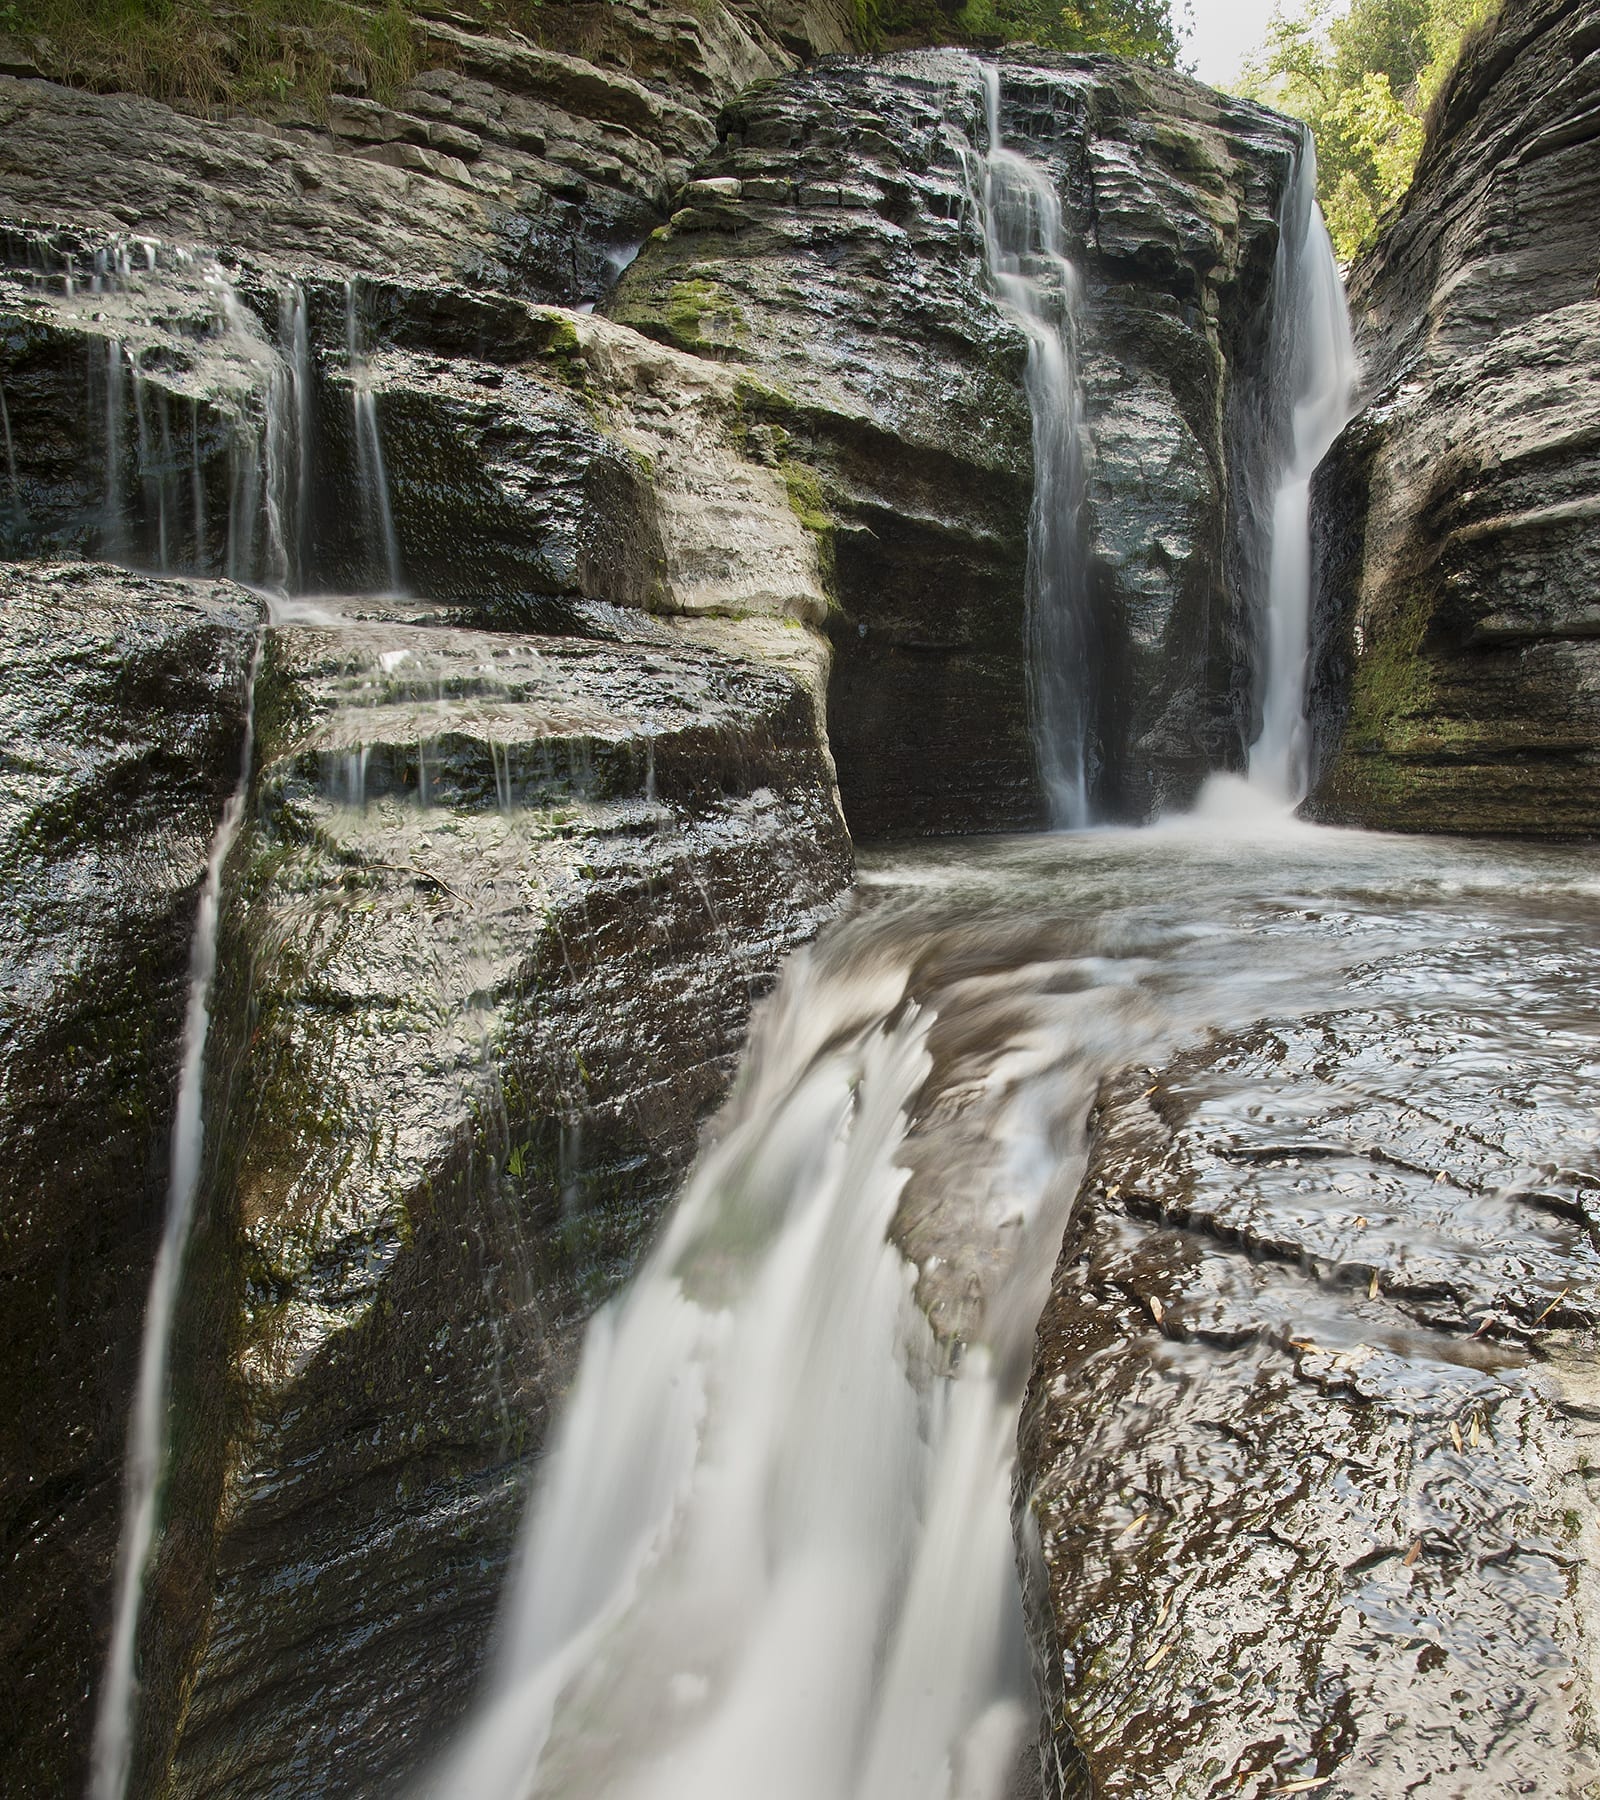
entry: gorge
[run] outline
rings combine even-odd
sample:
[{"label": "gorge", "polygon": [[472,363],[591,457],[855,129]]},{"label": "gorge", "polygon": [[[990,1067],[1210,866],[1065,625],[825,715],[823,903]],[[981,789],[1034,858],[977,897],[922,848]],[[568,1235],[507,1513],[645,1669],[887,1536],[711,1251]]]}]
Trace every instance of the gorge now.
[{"label": "gorge", "polygon": [[598,44],[541,43],[443,8],[423,14],[447,52],[399,94],[201,121],[150,99],[65,88],[0,38],[0,415],[7,453],[0,596],[7,701],[4,1340],[11,1391],[3,1450],[7,1789],[125,1795],[1070,1796],[1588,1792],[1593,1785],[1596,932],[1588,652],[1600,36],[1593,7],[1516,0],[1467,48],[1403,213],[1352,275],[1353,341],[1298,129],[1167,70],[1039,51],[862,53],[849,6],[627,0]]}]

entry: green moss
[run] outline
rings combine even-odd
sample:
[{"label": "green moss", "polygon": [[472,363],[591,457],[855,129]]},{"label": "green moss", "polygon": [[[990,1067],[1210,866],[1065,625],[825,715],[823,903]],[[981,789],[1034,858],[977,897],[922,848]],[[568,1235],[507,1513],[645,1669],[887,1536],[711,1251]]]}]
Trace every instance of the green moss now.
[{"label": "green moss", "polygon": [[1414,734],[1415,721],[1426,720],[1432,725],[1435,699],[1432,667],[1424,649],[1431,614],[1423,595],[1414,592],[1355,660],[1346,743],[1357,751],[1398,748],[1400,739]]},{"label": "green moss", "polygon": [[672,346],[700,355],[729,356],[749,342],[748,325],[736,300],[718,282],[703,276],[694,275],[629,290],[625,303],[616,311],[619,321]]}]

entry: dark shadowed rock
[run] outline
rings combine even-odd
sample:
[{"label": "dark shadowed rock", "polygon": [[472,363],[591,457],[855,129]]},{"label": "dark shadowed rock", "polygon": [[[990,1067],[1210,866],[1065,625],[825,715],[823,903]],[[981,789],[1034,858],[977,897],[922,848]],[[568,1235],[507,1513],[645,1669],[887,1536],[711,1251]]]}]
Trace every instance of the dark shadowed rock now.
[{"label": "dark shadowed rock", "polygon": [[1324,575],[1314,684],[1324,763],[1313,806],[1324,817],[1406,829],[1573,836],[1600,830],[1600,618],[1595,598],[1600,581],[1600,304],[1594,286],[1600,259],[1600,143],[1591,126],[1600,89],[1600,17],[1593,6],[1516,0],[1470,45],[1448,89],[1401,216],[1352,272],[1351,299],[1373,402],[1344,435],[1318,479]]},{"label": "dark shadowed rock", "polygon": [[0,1764],[14,1793],[69,1793],[79,1788],[91,1720],[90,1690],[109,1628],[108,1579],[122,1509],[121,1466],[144,1307],[163,1214],[196,901],[212,835],[238,775],[244,735],[244,686],[258,624],[254,599],[228,584],[149,581],[98,565],[47,567],[0,564],[0,689],[6,722],[0,852],[0,1367],[9,1397],[0,1431],[0,1545],[8,1596],[0,1636],[8,1693],[0,1715]]}]

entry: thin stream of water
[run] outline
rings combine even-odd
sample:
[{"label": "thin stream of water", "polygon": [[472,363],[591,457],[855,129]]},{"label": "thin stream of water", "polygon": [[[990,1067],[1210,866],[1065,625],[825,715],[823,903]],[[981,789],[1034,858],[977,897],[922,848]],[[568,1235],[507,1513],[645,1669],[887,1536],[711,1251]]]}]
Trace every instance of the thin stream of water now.
[{"label": "thin stream of water", "polygon": [[91,1755],[90,1800],[122,1800],[129,1777],[137,1699],[137,1645],[146,1575],[161,1532],[160,1494],[167,1458],[171,1342],[185,1256],[199,1187],[204,1136],[204,1085],[212,987],[216,969],[223,868],[244,819],[252,767],[255,690],[265,638],[259,633],[246,682],[245,734],[240,773],[212,839],[201,888],[192,947],[166,1211],[147,1301],[124,1475],[125,1495],[110,1648],[100,1689]]},{"label": "thin stream of water", "polygon": [[1050,171],[1004,146],[1001,123],[1001,73],[994,64],[982,64],[986,141],[969,171],[984,235],[986,263],[996,294],[1027,335],[1028,353],[1024,379],[1032,418],[1034,487],[1029,519],[1026,595],[1031,715],[1037,762],[1053,826],[1077,829],[1091,822],[1090,716],[1092,675],[1083,529],[1085,423],[1076,372],[1078,277],[1066,253],[1062,201]]},{"label": "thin stream of water", "polygon": [[1272,510],[1266,592],[1259,605],[1265,641],[1258,683],[1262,714],[1259,734],[1248,750],[1248,781],[1260,792],[1290,807],[1300,804],[1309,790],[1311,746],[1306,704],[1313,576],[1311,542],[1311,482],[1317,468],[1357,408],[1358,366],[1343,283],[1316,196],[1316,154],[1308,136],[1284,196],[1274,282],[1274,309],[1269,358],[1272,377],[1287,403],[1286,440]]}]

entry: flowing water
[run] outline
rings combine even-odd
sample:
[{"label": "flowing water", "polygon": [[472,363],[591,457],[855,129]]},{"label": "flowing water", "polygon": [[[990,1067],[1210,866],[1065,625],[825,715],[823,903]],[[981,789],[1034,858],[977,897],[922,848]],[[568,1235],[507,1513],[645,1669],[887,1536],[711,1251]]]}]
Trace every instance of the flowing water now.
[{"label": "flowing water", "polygon": [[[1021,1618],[1011,1512],[1015,1423],[1039,1314],[1086,1155],[1090,1107],[1104,1078],[1213,1028],[1331,1003],[1351,966],[1453,922],[1439,896],[1480,873],[1473,853],[1308,831],[1280,817],[1305,791],[1310,475],[1348,416],[1355,383],[1349,327],[1307,151],[1285,197],[1268,377],[1281,416],[1263,617],[1262,731],[1250,754],[1250,804],[1219,783],[1204,818],[1151,831],[970,846],[868,865],[859,914],[793,963],[757,1024],[738,1091],[655,1251],[626,1294],[597,1316],[529,1517],[485,1698],[460,1743],[425,1783],[429,1793],[512,1800],[535,1794],[586,1800],[1000,1800],[1028,1789],[1036,1706]],[[1052,175],[1002,144],[1000,71],[983,69],[987,140],[968,162],[993,288],[1027,335],[1035,476],[1026,582],[1037,763],[1055,825],[1090,822],[1092,662],[1082,543],[1085,426],[1076,377],[1077,285]],[[1331,889],[1349,889],[1361,926],[1330,933],[1306,924]],[[1429,897],[1392,911],[1392,886]]]},{"label": "flowing water", "polygon": [[1249,749],[1248,778],[1251,786],[1282,803],[1298,805],[1309,789],[1311,744],[1305,705],[1313,581],[1310,488],[1315,470],[1357,409],[1358,367],[1342,280],[1316,197],[1317,163],[1308,137],[1281,205],[1268,376],[1281,410],[1273,433],[1278,439],[1278,477],[1271,503],[1266,589],[1256,605],[1265,647],[1256,683],[1261,709],[1261,730]]},{"label": "flowing water", "polygon": [[401,592],[400,558],[360,312],[356,282],[346,283],[346,355],[351,389],[359,484],[374,558],[381,566],[381,587],[391,595]]},{"label": "flowing water", "polygon": [[[425,1791],[485,1800],[733,1800],[756,1792],[783,1800],[999,1800],[1025,1791],[1037,1712],[1021,1623],[1012,1526],[1013,1436],[1035,1328],[1084,1164],[1094,1098],[1105,1076],[1158,1062],[1211,1030],[1371,1003],[1375,982],[1461,966],[1452,1000],[1491,1030],[1507,1009],[1542,1017],[1553,957],[1575,949],[1595,963],[1600,887],[1580,858],[1203,817],[1148,829],[961,844],[867,858],[857,911],[793,963],[757,1020],[740,1084],[653,1254],[628,1291],[597,1316],[531,1511],[482,1710]],[[1528,941],[1526,993],[1471,979],[1461,946]]]},{"label": "flowing water", "polygon": [[1091,816],[1090,722],[1092,669],[1082,519],[1084,488],[1084,419],[1076,372],[1078,280],[1067,253],[1062,201],[1050,171],[1004,146],[1001,125],[1001,75],[997,66],[982,64],[986,140],[982,152],[974,152],[968,172],[984,234],[986,262],[996,294],[1027,335],[1025,381],[1032,421],[1034,488],[1029,523],[1026,599],[1031,711],[1037,761],[1052,825],[1071,829],[1086,826]]},{"label": "flowing water", "polygon": [[200,1175],[204,1133],[203,1100],[212,985],[216,968],[223,869],[245,815],[251,773],[255,689],[264,640],[260,637],[247,675],[245,741],[240,775],[213,836],[201,888],[191,955],[166,1209],[146,1308],[124,1474],[124,1510],[118,1556],[111,1643],[99,1690],[91,1763],[90,1800],[120,1800],[127,1788],[137,1703],[137,1643],[146,1574],[161,1533],[160,1502],[167,1455],[171,1340]]}]

